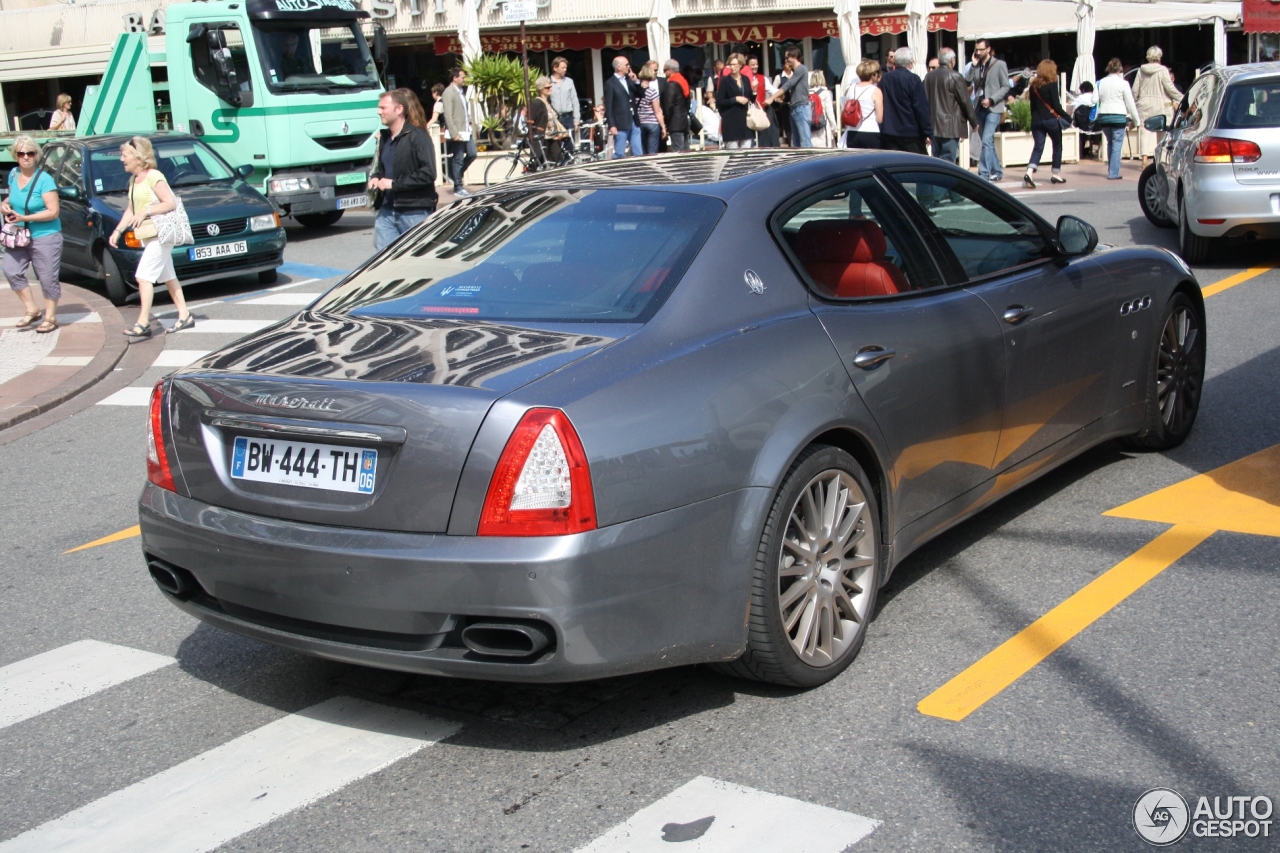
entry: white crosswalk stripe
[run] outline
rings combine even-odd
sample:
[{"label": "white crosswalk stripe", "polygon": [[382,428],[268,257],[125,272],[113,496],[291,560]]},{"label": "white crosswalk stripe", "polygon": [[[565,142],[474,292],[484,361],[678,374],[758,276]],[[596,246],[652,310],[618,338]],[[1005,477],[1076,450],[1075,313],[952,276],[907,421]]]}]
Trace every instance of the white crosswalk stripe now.
[{"label": "white crosswalk stripe", "polygon": [[98,402],[97,405],[129,406],[148,406],[152,390],[152,386],[132,386],[121,389]]},{"label": "white crosswalk stripe", "polygon": [[165,349],[158,355],[152,366],[157,367],[184,367],[208,354],[209,350]]},{"label": "white crosswalk stripe", "polygon": [[0,844],[0,853],[135,853],[142,850],[151,853],[195,853],[212,850],[289,812],[299,809],[456,733],[457,724],[348,697],[338,697],[283,718]]},{"label": "white crosswalk stripe", "polygon": [[278,321],[276,320],[240,320],[218,319],[199,319],[193,328],[174,333],[180,335],[211,334],[233,334],[242,335],[258,331]]},{"label": "white crosswalk stripe", "polygon": [[[873,832],[882,822],[865,817],[700,776],[639,812],[575,853],[667,853],[675,848],[683,853],[759,853],[763,851],[785,851],[789,853],[840,853]],[[682,843],[678,849],[671,846],[673,842]]]},{"label": "white crosswalk stripe", "polygon": [[93,640],[82,640],[0,668],[0,729],[91,695],[174,663],[170,657]]},{"label": "white crosswalk stripe", "polygon": [[253,305],[307,306],[322,294],[307,292],[280,292],[245,300],[239,304]]}]

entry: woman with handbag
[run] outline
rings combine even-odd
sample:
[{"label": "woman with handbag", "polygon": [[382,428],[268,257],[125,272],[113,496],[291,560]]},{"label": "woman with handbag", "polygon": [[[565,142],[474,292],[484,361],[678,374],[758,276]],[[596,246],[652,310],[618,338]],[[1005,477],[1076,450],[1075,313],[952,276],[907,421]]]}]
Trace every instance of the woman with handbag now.
[{"label": "woman with handbag", "polygon": [[[54,180],[45,171],[35,169],[41,149],[30,135],[20,135],[14,141],[11,152],[19,164],[8,175],[9,198],[0,207],[4,222],[0,239],[4,246],[3,271],[11,287],[22,301],[26,313],[17,328],[32,328],[39,333],[51,333],[57,329],[57,304],[61,294],[59,277],[63,238],[59,216],[59,198]],[[40,282],[45,304],[43,314],[30,293],[26,272],[30,265]]]},{"label": "woman with handbag", "polygon": [[720,78],[716,91],[716,102],[721,120],[721,134],[724,149],[750,148],[754,146],[754,131],[748,125],[748,110],[753,107],[759,111],[758,105],[754,104],[755,96],[751,81],[741,73],[744,62],[742,54],[734,53],[729,57],[727,65],[729,73]]},{"label": "woman with handbag", "polygon": [[140,298],[138,322],[124,333],[127,337],[139,339],[151,337],[150,316],[156,282],[163,282],[179,314],[178,320],[167,332],[172,333],[191,328],[195,322],[186,305],[172,260],[172,251],[178,240],[163,243],[154,217],[179,210],[180,206],[164,175],[158,170],[152,143],[144,137],[136,136],[121,145],[121,163],[131,175],[127,208],[108,242],[113,248],[117,246],[121,235],[131,229],[144,248],[135,272]]},{"label": "woman with handbag", "polygon": [[1047,136],[1052,141],[1052,160],[1051,183],[1065,183],[1066,179],[1061,176],[1062,156],[1062,131],[1072,125],[1061,104],[1057,88],[1058,72],[1055,61],[1047,59],[1040,62],[1028,88],[1032,121],[1033,147],[1023,182],[1025,186],[1032,189],[1036,187],[1034,175],[1038,168]]}]

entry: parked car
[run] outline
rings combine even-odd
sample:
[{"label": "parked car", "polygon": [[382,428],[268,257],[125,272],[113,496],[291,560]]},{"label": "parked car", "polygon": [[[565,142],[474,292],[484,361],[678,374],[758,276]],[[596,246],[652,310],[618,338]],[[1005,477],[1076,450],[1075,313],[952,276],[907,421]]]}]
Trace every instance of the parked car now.
[{"label": "parked car", "polygon": [[1144,122],[1149,131],[1169,130],[1157,149],[1154,163],[1143,170],[1138,189],[1140,204],[1149,221],[1161,227],[1178,228],[1180,252],[1189,263],[1207,262],[1214,248],[1228,238],[1273,239],[1280,237],[1280,84],[1280,61],[1209,69],[1190,86],[1170,122],[1157,115]]},{"label": "parked car", "polygon": [[[184,285],[255,273],[261,283],[275,282],[287,239],[274,206],[243,178],[252,172],[252,166],[233,168],[201,141],[185,134],[159,133],[151,136],[159,168],[185,206],[196,243],[173,249],[175,271]],[[106,243],[128,204],[127,189],[130,177],[119,160],[119,147],[131,137],[110,135],[55,140],[44,147],[40,167],[54,177],[60,197],[60,217],[64,237],[62,268],[101,281],[111,302],[120,306],[137,287],[134,272],[142,252],[141,244],[130,230],[115,250]]]},{"label": "parked car", "polygon": [[1007,194],[940,160],[893,152],[725,152],[601,162],[524,178],[449,205],[371,259],[300,314],[215,352],[156,385],[151,399],[149,477],[140,500],[141,542],[150,574],[174,605],[217,626],[318,656],[391,669],[488,679],[567,681],[704,661],[770,683],[811,686],[835,677],[860,649],[879,589],[902,559],[930,538],[1098,443],[1120,437],[1139,447],[1170,448],[1185,439],[1197,414],[1205,355],[1204,309],[1195,275],[1174,253],[1151,247],[1099,249],[1093,227],[1068,215],[1052,226]]}]

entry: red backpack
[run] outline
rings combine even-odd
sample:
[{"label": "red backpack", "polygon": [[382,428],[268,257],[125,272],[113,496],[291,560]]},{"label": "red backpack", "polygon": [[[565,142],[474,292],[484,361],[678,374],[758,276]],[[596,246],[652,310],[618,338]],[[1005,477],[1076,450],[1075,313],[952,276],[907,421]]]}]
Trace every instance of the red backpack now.
[{"label": "red backpack", "polygon": [[809,97],[812,108],[811,127],[815,130],[822,128],[825,123],[820,95],[815,92],[811,92]]},{"label": "red backpack", "polygon": [[841,119],[844,126],[850,128],[856,128],[861,125],[863,118],[861,102],[855,97],[851,97],[847,99],[843,108]]}]

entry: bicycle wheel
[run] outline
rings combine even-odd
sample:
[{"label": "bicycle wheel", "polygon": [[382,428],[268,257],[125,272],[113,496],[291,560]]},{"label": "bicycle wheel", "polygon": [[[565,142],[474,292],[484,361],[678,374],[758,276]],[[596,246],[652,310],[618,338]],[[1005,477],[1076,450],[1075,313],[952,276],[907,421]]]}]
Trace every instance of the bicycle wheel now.
[{"label": "bicycle wheel", "polygon": [[524,164],[518,153],[511,153],[491,160],[486,166],[484,173],[484,186],[487,188],[496,184],[505,182],[520,176],[524,173]]}]

